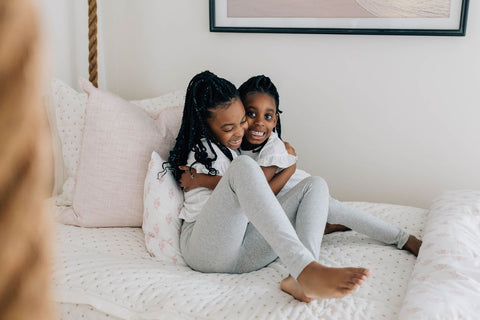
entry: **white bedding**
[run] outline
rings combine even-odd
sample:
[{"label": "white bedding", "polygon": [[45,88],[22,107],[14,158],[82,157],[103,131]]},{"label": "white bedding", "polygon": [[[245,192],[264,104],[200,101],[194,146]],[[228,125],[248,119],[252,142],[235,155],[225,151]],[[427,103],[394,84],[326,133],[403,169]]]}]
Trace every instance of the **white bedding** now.
[{"label": "white bedding", "polygon": [[56,319],[65,320],[75,319],[90,320],[101,320],[105,319],[112,320],[121,320],[121,318],[116,317],[109,314],[101,311],[92,306],[84,304],[68,303],[58,303],[57,306],[57,314]]},{"label": "white bedding", "polygon": [[[372,269],[372,276],[359,290],[341,300],[332,299],[318,300],[307,304],[298,301],[279,290],[279,283],[288,273],[280,260],[261,270],[243,275],[217,274],[205,274],[193,271],[186,267],[179,267],[163,264],[150,257],[145,247],[143,231],[139,228],[81,228],[72,226],[58,225],[57,235],[58,251],[56,271],[54,277],[57,304],[62,319],[76,319],[82,312],[98,319],[117,319],[327,319],[397,319],[406,291],[409,278],[416,260],[413,255],[390,246],[384,245],[355,232],[335,233],[324,237],[320,263],[331,266],[362,266]],[[418,236],[422,235],[427,211],[423,209],[385,204],[357,203],[352,204],[401,227]]]},{"label": "white bedding", "polygon": [[428,319],[443,319],[447,320],[460,319],[480,319],[480,191],[459,190],[446,192],[433,201],[426,225],[422,248],[410,282],[405,300],[400,315],[400,319],[405,320]]}]

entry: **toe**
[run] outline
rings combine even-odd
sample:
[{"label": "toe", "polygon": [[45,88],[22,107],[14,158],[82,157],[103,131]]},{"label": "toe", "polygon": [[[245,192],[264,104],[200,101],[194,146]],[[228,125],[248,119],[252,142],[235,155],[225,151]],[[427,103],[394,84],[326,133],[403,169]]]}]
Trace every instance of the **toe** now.
[{"label": "toe", "polygon": [[368,269],[363,269],[362,273],[365,277],[369,277],[371,275],[371,271]]},{"label": "toe", "polygon": [[354,281],[361,281],[363,282],[367,280],[367,277],[365,275],[361,274],[356,274],[358,275],[355,275],[352,277]]},{"label": "toe", "polygon": [[355,289],[355,287],[352,287],[348,288],[343,288],[338,291],[343,295],[341,296],[345,296],[352,293]]},{"label": "toe", "polygon": [[365,281],[366,280],[360,279],[356,279],[352,282],[357,285],[362,285]]}]

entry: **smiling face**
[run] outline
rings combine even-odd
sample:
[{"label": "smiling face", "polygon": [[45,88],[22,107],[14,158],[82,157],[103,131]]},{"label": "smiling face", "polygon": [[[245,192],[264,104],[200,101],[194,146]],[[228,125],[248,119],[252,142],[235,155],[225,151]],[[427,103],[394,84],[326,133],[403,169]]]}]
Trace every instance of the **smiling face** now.
[{"label": "smiling face", "polygon": [[244,107],[239,98],[234,98],[228,107],[223,107],[219,106],[215,109],[209,110],[211,113],[211,117],[207,119],[210,129],[218,141],[225,146],[231,149],[235,150],[240,147],[244,133],[247,128],[246,116]]},{"label": "smiling face", "polygon": [[277,123],[278,115],[276,111],[277,109],[274,99],[267,93],[253,93],[248,95],[245,101],[245,107],[248,125],[248,129],[245,134],[245,137],[248,142],[253,145],[260,145],[268,138],[275,127]]}]

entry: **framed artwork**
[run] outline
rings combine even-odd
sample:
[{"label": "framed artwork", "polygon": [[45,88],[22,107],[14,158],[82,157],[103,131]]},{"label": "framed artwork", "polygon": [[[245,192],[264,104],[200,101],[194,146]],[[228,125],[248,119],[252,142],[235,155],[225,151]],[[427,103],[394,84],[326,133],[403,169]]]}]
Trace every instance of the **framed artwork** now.
[{"label": "framed artwork", "polygon": [[312,33],[347,34],[404,35],[465,36],[469,0],[210,0],[210,32],[245,32],[268,33]]}]

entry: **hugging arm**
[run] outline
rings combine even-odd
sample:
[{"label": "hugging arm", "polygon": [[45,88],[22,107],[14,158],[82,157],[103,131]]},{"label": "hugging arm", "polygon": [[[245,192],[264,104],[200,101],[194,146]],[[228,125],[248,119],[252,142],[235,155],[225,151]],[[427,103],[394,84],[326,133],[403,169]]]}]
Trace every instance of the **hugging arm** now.
[{"label": "hugging arm", "polygon": [[[212,190],[214,189],[222,177],[217,175],[215,176],[199,173],[194,169],[187,166],[180,166],[179,168],[184,171],[179,182],[184,191],[186,192],[199,187],[205,187]],[[296,166],[295,164],[274,175],[278,167],[274,166],[266,167],[261,167],[268,182],[274,194],[277,195],[295,171]]]},{"label": "hugging arm", "polygon": [[277,166],[261,167],[271,188],[273,193],[277,195],[282,189],[296,170],[296,164],[295,164],[283,170],[276,175],[275,173],[278,168]]},{"label": "hugging arm", "polygon": [[186,192],[199,187],[205,187],[212,190],[216,187],[222,176],[214,176],[206,174],[197,173],[195,169],[187,166],[179,166],[179,170],[180,169],[184,171],[180,179],[180,185],[183,189]]},{"label": "hugging arm", "polygon": [[[265,167],[261,167],[274,194],[277,195],[282,189],[291,177],[296,171],[296,162],[292,165],[284,169],[276,175],[275,173],[278,168],[277,166]],[[288,142],[284,142],[287,153],[296,156],[295,150]]]},{"label": "hugging arm", "polygon": [[[222,176],[214,176],[205,174],[197,173],[196,170],[187,166],[179,166],[180,169],[184,171],[179,182],[184,191],[188,191],[200,187],[205,187],[212,190],[216,187]],[[261,167],[262,170],[274,194],[277,195],[295,172],[296,168],[296,163],[291,166],[286,168],[277,174],[275,174],[278,168],[277,166]],[[284,142],[287,152],[292,155],[296,155],[295,149],[287,142]]]}]

